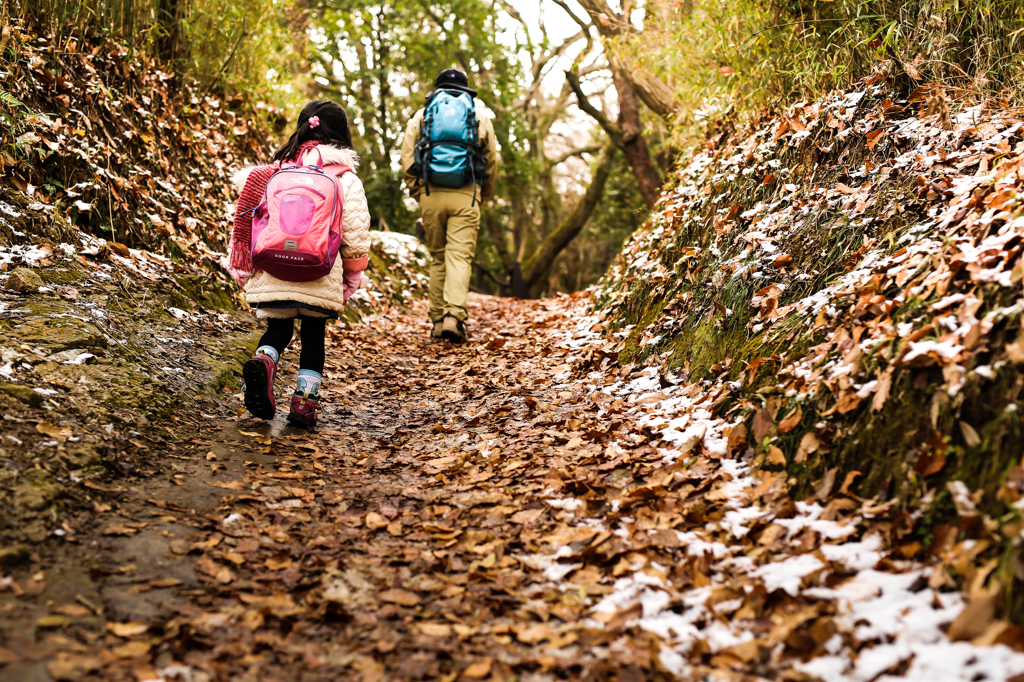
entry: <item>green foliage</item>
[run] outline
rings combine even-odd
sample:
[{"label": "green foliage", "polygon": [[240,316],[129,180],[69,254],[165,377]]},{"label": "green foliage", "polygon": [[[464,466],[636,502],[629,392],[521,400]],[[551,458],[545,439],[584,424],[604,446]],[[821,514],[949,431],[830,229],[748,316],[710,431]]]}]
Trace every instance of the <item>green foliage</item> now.
[{"label": "green foliage", "polygon": [[1024,35],[1024,4],[1016,0],[912,0],[771,0],[690,0],[686,2],[655,2],[649,8],[644,32],[615,46],[672,84],[682,105],[680,134],[690,135],[737,108],[752,112],[770,103],[812,99],[834,88],[845,87],[885,59],[895,72],[906,72],[908,85],[925,80],[977,91],[1018,93],[1024,84],[1024,66],[1018,56]]},{"label": "green foliage", "polygon": [[11,109],[24,107],[24,104],[12,94],[0,89],[0,102],[7,108]]},{"label": "green foliage", "polygon": [[140,54],[162,58],[172,68],[198,80],[209,90],[232,96],[239,94],[251,99],[269,97],[282,105],[295,100],[294,74],[301,73],[305,63],[305,40],[295,40],[305,28],[304,13],[293,0],[139,0],[36,0],[30,3],[22,3],[23,18],[34,20],[40,33],[50,36],[55,44],[66,46],[86,35],[104,35]]},{"label": "green foliage", "polygon": [[647,220],[647,207],[636,185],[636,181],[626,159],[620,155],[616,160],[601,203],[592,215],[583,231],[559,257],[553,265],[547,293],[555,291],[578,291],[599,280],[620,250],[624,241]]},{"label": "green foliage", "polygon": [[[497,10],[481,0],[454,0],[430,5],[417,3],[380,4],[364,0],[323,1],[312,14],[313,68],[317,92],[342,103],[350,113],[356,150],[362,158],[362,175],[374,222],[398,231],[410,232],[416,215],[401,183],[400,148],[407,123],[422,105],[438,71],[454,66],[465,70],[479,94],[479,100],[494,110],[506,110],[519,92],[522,72],[505,46],[497,42]],[[516,170],[515,156],[506,144],[517,125],[514,117],[502,116],[494,121],[497,135],[503,143],[504,174]]]}]

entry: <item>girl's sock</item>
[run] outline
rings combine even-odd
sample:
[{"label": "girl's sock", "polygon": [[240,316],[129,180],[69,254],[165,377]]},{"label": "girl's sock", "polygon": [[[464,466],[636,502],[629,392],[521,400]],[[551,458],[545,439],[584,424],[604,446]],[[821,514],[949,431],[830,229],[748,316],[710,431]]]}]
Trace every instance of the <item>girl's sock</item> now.
[{"label": "girl's sock", "polygon": [[280,356],[278,351],[272,346],[268,345],[263,345],[258,348],[255,355],[264,355],[268,356],[277,364]]},{"label": "girl's sock", "polygon": [[312,370],[301,369],[298,374],[296,394],[306,397],[312,396],[319,397],[319,388],[322,382],[322,374]]}]

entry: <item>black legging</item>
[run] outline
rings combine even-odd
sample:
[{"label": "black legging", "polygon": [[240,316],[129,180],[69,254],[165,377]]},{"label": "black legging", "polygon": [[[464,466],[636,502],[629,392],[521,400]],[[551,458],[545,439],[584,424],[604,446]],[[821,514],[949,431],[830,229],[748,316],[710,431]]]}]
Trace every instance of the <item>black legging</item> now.
[{"label": "black legging", "polygon": [[[300,329],[301,350],[299,363],[300,369],[311,370],[322,374],[325,363],[325,330],[327,318],[302,317]],[[283,355],[284,351],[292,339],[294,318],[267,318],[268,326],[260,341],[260,346],[269,345],[277,350],[279,355]]]}]

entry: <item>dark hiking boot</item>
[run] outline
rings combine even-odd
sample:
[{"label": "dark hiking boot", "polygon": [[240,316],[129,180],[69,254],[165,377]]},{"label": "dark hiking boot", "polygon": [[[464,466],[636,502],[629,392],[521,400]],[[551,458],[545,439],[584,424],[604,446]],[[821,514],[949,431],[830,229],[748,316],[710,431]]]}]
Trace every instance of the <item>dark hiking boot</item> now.
[{"label": "dark hiking boot", "polygon": [[463,343],[466,339],[466,334],[464,322],[451,315],[446,315],[442,321],[441,337],[453,343]]},{"label": "dark hiking boot", "polygon": [[291,399],[291,405],[287,420],[291,423],[306,427],[312,427],[316,425],[318,421],[318,410],[319,396],[306,394],[294,393]]},{"label": "dark hiking boot", "polygon": [[432,328],[430,333],[430,337],[436,339],[442,338],[442,334],[443,322],[440,320],[432,322]]},{"label": "dark hiking boot", "polygon": [[273,418],[276,412],[274,389],[277,365],[268,355],[258,355],[253,357],[243,365],[242,372],[245,385],[244,400],[245,407],[254,416],[258,418],[268,420]]}]

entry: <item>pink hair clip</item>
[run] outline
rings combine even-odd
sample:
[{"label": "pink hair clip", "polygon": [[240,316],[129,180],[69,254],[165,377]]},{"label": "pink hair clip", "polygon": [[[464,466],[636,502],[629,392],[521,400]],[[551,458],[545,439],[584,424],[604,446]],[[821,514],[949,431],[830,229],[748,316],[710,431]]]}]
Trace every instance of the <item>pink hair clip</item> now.
[{"label": "pink hair clip", "polygon": [[313,116],[309,118],[309,127],[314,128],[318,127],[320,123],[320,120],[318,116]]}]

